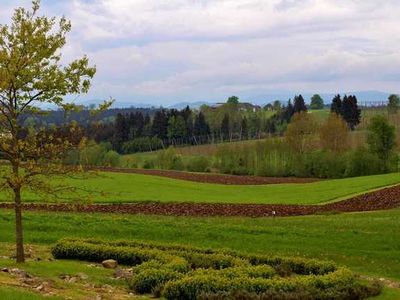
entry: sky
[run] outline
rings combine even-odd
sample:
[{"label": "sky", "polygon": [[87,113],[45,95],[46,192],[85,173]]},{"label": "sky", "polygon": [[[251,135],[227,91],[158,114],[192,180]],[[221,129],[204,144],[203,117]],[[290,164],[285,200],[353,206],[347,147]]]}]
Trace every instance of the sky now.
[{"label": "sky", "polygon": [[[68,36],[68,42],[63,51],[63,61],[68,62],[85,54],[98,69],[89,94],[79,96],[76,101],[81,102],[112,97],[120,103],[143,103],[153,105],[165,105],[185,101],[221,101],[231,95],[237,95],[247,100],[265,95],[281,93],[331,93],[347,91],[375,90],[396,93],[400,92],[399,80],[400,76],[400,0],[167,0],[42,0],[40,13],[50,16],[66,16],[72,23],[72,30]],[[16,5],[30,7],[30,1],[0,0],[0,23],[8,23]]]}]

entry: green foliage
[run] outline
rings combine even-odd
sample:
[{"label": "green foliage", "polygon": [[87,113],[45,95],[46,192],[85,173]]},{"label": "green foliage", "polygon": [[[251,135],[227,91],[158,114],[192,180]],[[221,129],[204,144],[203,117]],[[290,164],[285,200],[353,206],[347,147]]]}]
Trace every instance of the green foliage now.
[{"label": "green foliage", "polygon": [[169,281],[178,279],[182,277],[182,274],[167,268],[163,268],[162,266],[158,268],[151,268],[142,270],[133,276],[133,278],[128,282],[129,288],[139,294],[151,293],[159,286],[164,284]]},{"label": "green foliage", "polygon": [[388,97],[388,107],[389,113],[394,114],[396,114],[399,108],[400,104],[400,99],[399,95],[393,94]]},{"label": "green foliage", "polygon": [[76,160],[78,153],[76,152],[71,152],[67,158],[69,163],[78,163],[82,165],[93,166],[109,166],[116,167],[120,165],[121,159],[120,155],[116,152],[112,150],[111,144],[107,143],[96,144],[95,142],[91,141],[88,145],[79,152],[79,160]]},{"label": "green foliage", "polygon": [[138,152],[144,152],[157,150],[162,148],[163,147],[162,140],[156,137],[140,137],[126,142],[122,144],[122,153],[126,154],[130,154]]},{"label": "green foliage", "polygon": [[303,293],[307,292],[312,297],[306,299],[348,299],[354,297],[358,299],[364,299],[371,296],[370,291],[357,281],[354,275],[348,269],[339,269],[334,272],[322,276],[296,277],[285,279],[274,278],[270,279],[244,277],[240,276],[234,279],[230,279],[211,274],[187,276],[181,279],[169,282],[165,286],[163,294],[168,299],[199,299],[201,294],[210,293],[215,293],[237,291],[245,291],[256,294],[271,293],[277,294],[277,299],[285,299],[280,296],[282,292],[288,292],[294,295],[299,292]]},{"label": "green foliage", "polygon": [[[197,248],[164,245],[132,241],[109,242],[94,240],[65,239],[60,241],[51,249],[55,258],[62,258],[98,261],[108,258],[112,258],[123,264],[140,265],[134,269],[133,277],[129,282],[129,287],[138,293],[147,293],[151,292],[162,295],[167,299],[198,299],[205,293],[217,294],[222,292],[243,291],[256,294],[286,292],[308,292],[312,299],[340,299],[353,297],[360,299],[373,295],[368,286],[358,281],[355,276],[349,269],[339,268],[334,263],[296,258],[272,257],[264,255],[245,255],[231,251],[205,250]],[[278,276],[275,268],[282,265],[286,266],[295,276],[284,278]],[[174,269],[175,265],[171,260],[179,265],[186,264],[184,268]],[[374,291],[379,293],[380,289]]]},{"label": "green foliage", "polygon": [[175,170],[182,170],[185,168],[184,167],[181,156],[177,154],[174,148],[170,146],[167,150],[158,152],[155,163],[156,167],[160,169]]},{"label": "green foliage", "polygon": [[169,119],[168,124],[168,134],[167,134],[169,139],[173,139],[182,138],[186,136],[187,134],[186,122],[182,116],[173,116]]},{"label": "green foliage", "polygon": [[109,151],[105,153],[102,165],[104,166],[113,167],[118,167],[120,164],[121,158],[119,154],[115,151],[109,150],[111,151]]},{"label": "green foliage", "polygon": [[233,96],[229,97],[226,103],[231,104],[238,104],[239,102],[239,98],[236,96]]},{"label": "green foliage", "polygon": [[207,157],[203,156],[198,156],[190,158],[186,164],[186,168],[188,171],[195,172],[207,172],[209,171],[210,163],[209,159]]},{"label": "green foliage", "polygon": [[396,144],[396,137],[395,130],[394,126],[390,125],[385,117],[381,115],[377,115],[371,119],[371,122],[368,128],[367,142],[369,146],[370,151],[378,156],[382,160],[384,165],[382,170],[386,171],[391,169],[389,163],[390,159],[393,154],[393,151]]},{"label": "green foliage", "polygon": [[314,110],[319,109],[323,109],[324,105],[324,104],[323,100],[321,96],[317,94],[315,94],[311,97],[311,101],[310,108]]},{"label": "green foliage", "polygon": [[296,176],[304,177],[305,176],[309,177],[328,178],[343,178],[346,171],[346,155],[338,155],[337,153],[329,151],[313,151],[315,152],[307,153],[303,158],[299,158],[294,166],[300,167],[299,169],[295,169],[292,173]]},{"label": "green foliage", "polygon": [[377,155],[370,152],[363,147],[350,152],[347,157],[347,161],[346,170],[344,176],[347,177],[353,177],[363,175],[368,175],[379,174],[383,172],[382,166],[382,162],[377,156]]}]

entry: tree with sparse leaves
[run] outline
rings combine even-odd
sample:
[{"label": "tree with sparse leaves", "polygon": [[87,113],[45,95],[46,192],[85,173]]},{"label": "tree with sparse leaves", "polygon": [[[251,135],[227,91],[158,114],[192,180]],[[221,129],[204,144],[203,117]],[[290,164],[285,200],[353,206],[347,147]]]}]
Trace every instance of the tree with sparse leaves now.
[{"label": "tree with sparse leaves", "polygon": [[347,124],[339,114],[331,113],[329,117],[325,121],[319,130],[320,142],[323,149],[338,153],[343,152],[349,149],[349,137],[350,139],[349,130]]},{"label": "tree with sparse leaves", "polygon": [[76,60],[65,66],[61,66],[61,50],[66,42],[66,35],[71,29],[71,23],[64,18],[58,19],[38,15],[40,2],[36,0],[32,4],[32,9],[17,8],[14,13],[11,25],[0,25],[0,122],[1,126],[0,141],[0,151],[2,158],[9,163],[0,168],[0,187],[8,191],[13,195],[15,207],[16,229],[16,262],[24,262],[23,232],[22,217],[22,191],[26,189],[47,196],[54,194],[59,194],[61,190],[66,188],[60,185],[56,186],[49,183],[49,176],[55,176],[70,173],[72,167],[67,167],[62,163],[66,152],[81,142],[76,140],[77,126],[65,126],[67,132],[62,133],[56,130],[32,128],[24,128],[23,121],[26,116],[39,114],[39,104],[45,103],[55,105],[69,111],[73,106],[66,103],[63,97],[69,94],[78,94],[88,92],[91,80],[95,73],[96,69],[89,66],[89,62],[87,57]]},{"label": "tree with sparse leaves", "polygon": [[313,139],[317,129],[316,122],[313,115],[303,111],[304,112],[296,113],[294,114],[285,134],[285,139],[291,150],[298,154],[303,154],[308,151],[311,150],[312,144],[311,142]]}]

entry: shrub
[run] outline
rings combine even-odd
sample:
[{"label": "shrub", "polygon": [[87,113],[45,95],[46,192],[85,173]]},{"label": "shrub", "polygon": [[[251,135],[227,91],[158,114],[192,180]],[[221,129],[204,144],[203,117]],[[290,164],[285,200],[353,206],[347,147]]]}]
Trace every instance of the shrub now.
[{"label": "shrub", "polygon": [[112,151],[108,151],[104,156],[102,166],[116,167],[120,165],[121,158],[120,155],[116,152],[111,150]]},{"label": "shrub", "polygon": [[348,156],[346,169],[345,174],[346,177],[351,177],[378,174],[382,172],[382,163],[380,159],[375,155],[371,153],[365,148],[360,148],[351,152]]},{"label": "shrub", "polygon": [[[185,246],[143,242],[139,241],[120,241],[108,242],[91,239],[62,239],[52,249],[53,257],[58,258],[65,258],[86,260],[100,262],[105,259],[113,258],[122,264],[133,265],[133,277],[128,280],[129,287],[137,293],[152,293],[157,297],[162,296],[169,299],[220,299],[362,299],[379,294],[381,287],[374,283],[370,284],[358,281],[352,272],[344,268],[339,268],[333,263],[310,259],[291,257],[274,257],[258,254],[243,254],[232,251],[205,249]],[[292,273],[296,276],[281,277]]]},{"label": "shrub", "polygon": [[171,146],[166,150],[158,152],[156,159],[156,166],[161,169],[179,170],[183,170],[185,168],[184,167],[181,156],[178,155],[173,147]]},{"label": "shrub", "polygon": [[167,268],[153,268],[151,269],[147,269],[143,270],[137,274],[133,274],[135,275],[128,281],[129,288],[137,293],[141,294],[150,293],[157,287],[167,282],[168,281],[178,279],[183,276],[182,274]]},{"label": "shrub", "polygon": [[340,178],[344,177],[346,169],[346,160],[343,156],[333,152],[329,151],[316,151],[305,155],[304,160],[304,169],[305,175],[309,177],[328,178]]},{"label": "shrub", "polygon": [[352,272],[346,269],[339,269],[334,272],[320,276],[313,276],[293,277],[286,279],[274,278],[270,279],[241,277],[230,279],[212,274],[207,275],[203,274],[199,275],[187,276],[177,280],[168,282],[164,288],[163,294],[166,299],[198,299],[201,295],[224,292],[239,291],[244,291],[256,294],[271,293],[277,295],[277,299],[283,299],[280,295],[288,294],[295,295],[299,293],[306,294],[311,297],[306,299],[354,299],[360,299],[360,284],[356,282],[355,277]]},{"label": "shrub", "polygon": [[193,157],[189,159],[186,165],[186,169],[189,171],[194,172],[208,172],[209,170],[210,163],[208,159],[207,158],[203,156],[198,156],[200,157]]}]

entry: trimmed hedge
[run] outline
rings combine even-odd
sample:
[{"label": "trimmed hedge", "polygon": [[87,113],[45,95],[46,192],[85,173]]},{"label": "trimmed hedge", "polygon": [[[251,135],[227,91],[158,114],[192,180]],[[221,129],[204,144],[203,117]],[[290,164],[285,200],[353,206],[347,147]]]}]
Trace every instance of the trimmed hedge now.
[{"label": "trimmed hedge", "polygon": [[182,274],[167,268],[158,268],[156,269],[145,269],[137,273],[128,283],[130,288],[137,293],[141,294],[150,293],[157,287],[169,281],[179,279],[184,275]]},{"label": "trimmed hedge", "polygon": [[352,272],[345,268],[338,268],[334,263],[294,257],[272,257],[267,255],[249,254],[243,254],[232,251],[224,250],[201,249],[192,247],[135,241],[119,241],[109,242],[91,239],[65,239],[59,241],[52,249],[53,257],[60,259],[76,259],[99,262],[112,258],[123,264],[134,266],[132,278],[128,280],[129,287],[138,294],[150,293],[170,299],[237,299],[281,299],[363,299],[380,293],[381,286],[360,282]]}]

